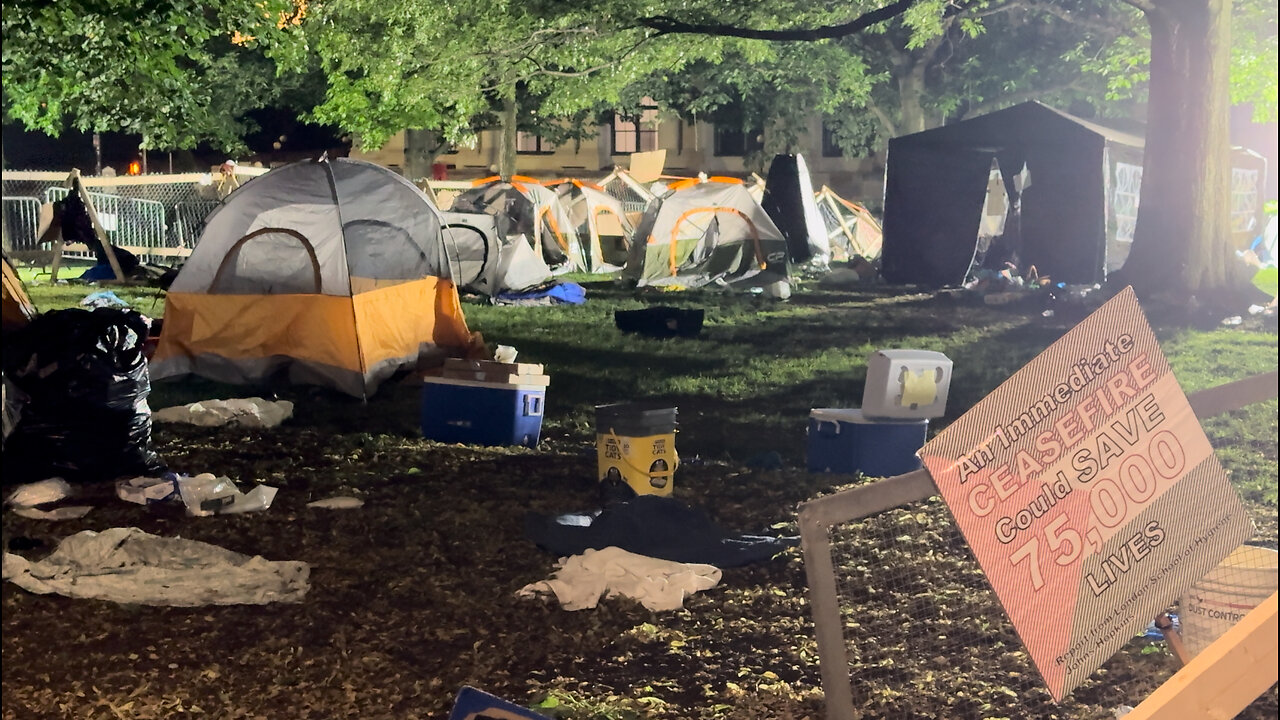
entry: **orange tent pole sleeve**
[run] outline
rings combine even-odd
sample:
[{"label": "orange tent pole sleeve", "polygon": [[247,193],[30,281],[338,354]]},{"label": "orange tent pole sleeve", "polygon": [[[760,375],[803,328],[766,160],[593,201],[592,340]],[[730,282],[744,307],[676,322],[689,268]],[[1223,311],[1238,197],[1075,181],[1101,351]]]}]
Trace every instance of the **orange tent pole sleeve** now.
[{"label": "orange tent pole sleeve", "polygon": [[739,216],[746,222],[751,231],[757,263],[762,270],[767,268],[760,240],[759,232],[753,222],[742,212],[735,208],[720,206],[706,208],[696,208],[682,213],[677,219],[672,228],[670,241],[669,264],[671,276],[676,276],[677,264],[676,260],[677,250],[677,239],[676,235],[680,225],[692,215],[709,212],[713,214],[721,212],[725,212]]}]

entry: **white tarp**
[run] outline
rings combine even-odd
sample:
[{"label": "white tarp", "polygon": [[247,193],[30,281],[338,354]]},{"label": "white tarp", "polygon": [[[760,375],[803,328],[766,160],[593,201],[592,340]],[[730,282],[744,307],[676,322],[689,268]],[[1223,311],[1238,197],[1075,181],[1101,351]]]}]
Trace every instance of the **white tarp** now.
[{"label": "white tarp", "polygon": [[308,589],[310,565],[297,561],[269,561],[259,556],[251,557],[203,542],[151,535],[136,528],[113,528],[100,532],[84,531],[64,539],[49,557],[34,563],[16,554],[4,553],[2,577],[35,594],[54,593],[72,597],[100,599],[119,603],[191,607],[209,605],[256,604],[302,601]]},{"label": "white tarp", "polygon": [[152,421],[160,423],[171,422],[184,423],[207,427],[235,424],[255,428],[273,428],[292,416],[294,405],[291,401],[269,401],[257,396],[244,399],[210,400],[160,409],[152,413]]},{"label": "white tarp", "polygon": [[565,611],[595,608],[601,597],[623,596],[637,600],[647,609],[657,611],[681,609],[685,597],[699,591],[715,587],[721,579],[721,570],[711,565],[673,562],[636,554],[612,546],[599,550],[586,550],[583,554],[561,559],[552,578],[527,585],[517,592],[518,596],[527,597],[552,593]]}]

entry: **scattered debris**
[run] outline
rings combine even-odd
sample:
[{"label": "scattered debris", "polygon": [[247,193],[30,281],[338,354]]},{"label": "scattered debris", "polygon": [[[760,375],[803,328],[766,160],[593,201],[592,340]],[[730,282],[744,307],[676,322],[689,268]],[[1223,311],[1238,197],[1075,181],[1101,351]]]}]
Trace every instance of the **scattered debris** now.
[{"label": "scattered debris", "polygon": [[275,602],[300,602],[308,591],[309,565],[298,561],[269,561],[259,556],[251,557],[203,542],[152,535],[135,528],[111,528],[101,532],[83,531],[61,541],[54,552],[37,563],[7,551],[3,557],[3,578],[35,594],[55,593],[71,597],[101,599],[120,603],[190,607],[207,605],[260,604]]},{"label": "scattered debris", "polygon": [[92,308],[122,308],[130,306],[126,301],[118,297],[113,291],[108,290],[104,290],[89,294],[81,300],[80,305]]},{"label": "scattered debris", "polygon": [[291,401],[269,401],[259,397],[252,397],[247,399],[209,400],[157,410],[152,415],[154,422],[165,422],[186,423],[204,427],[213,427],[231,424],[255,428],[274,428],[292,416],[294,405]]},{"label": "scattered debris", "polygon": [[516,593],[521,597],[530,597],[542,594],[553,594],[564,610],[577,610],[595,608],[601,597],[623,596],[637,600],[649,610],[662,611],[681,609],[686,595],[715,587],[721,578],[721,570],[711,565],[681,563],[642,556],[612,546],[599,550],[587,550],[581,554],[561,559],[552,578],[527,585]]},{"label": "scattered debris", "polygon": [[216,477],[210,473],[203,473],[193,477],[178,476],[177,481],[178,493],[190,516],[202,517],[220,514],[236,514],[267,510],[279,489],[266,485],[258,485],[247,493],[242,493],[228,477]]},{"label": "scattered debris", "polygon": [[4,503],[16,507],[32,507],[48,503],[56,502],[71,495],[71,486],[64,479],[55,477],[19,486],[10,494]]},{"label": "scattered debris", "polygon": [[552,720],[546,716],[537,713],[491,694],[469,686],[463,686],[456,697],[453,709],[449,716],[450,720],[469,720],[481,718],[504,718],[508,720]]},{"label": "scattered debris", "polygon": [[358,509],[364,505],[364,501],[358,498],[347,496],[336,496],[308,503],[306,507],[325,509]]},{"label": "scattered debris", "polygon": [[24,518],[55,521],[61,520],[78,519],[84,517],[92,510],[94,506],[64,506],[47,511],[32,507],[15,507],[14,513]]},{"label": "scattered debris", "polygon": [[169,501],[178,498],[177,474],[167,473],[161,477],[137,477],[117,482],[116,487],[118,497],[123,500],[134,503],[145,505]]}]

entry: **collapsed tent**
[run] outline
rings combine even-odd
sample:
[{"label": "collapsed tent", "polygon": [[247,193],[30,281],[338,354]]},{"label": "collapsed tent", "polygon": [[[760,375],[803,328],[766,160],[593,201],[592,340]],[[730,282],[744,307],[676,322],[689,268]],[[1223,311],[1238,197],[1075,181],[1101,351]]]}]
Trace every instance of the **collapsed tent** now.
[{"label": "collapsed tent", "polygon": [[833,260],[846,261],[857,255],[873,261],[881,255],[882,235],[881,226],[865,207],[841,197],[825,185],[816,193],[815,198],[826,229]]},{"label": "collapsed tent", "polygon": [[414,365],[422,354],[466,347],[470,338],[453,281],[444,278],[449,272],[438,211],[419,189],[390,170],[365,161],[323,158],[289,164],[253,179],[231,193],[209,217],[202,236],[168,292],[163,329],[150,369],[153,379],[195,374],[224,382],[252,384],[283,373],[293,382],[325,385],[364,398],[400,368]]},{"label": "collapsed tent", "polygon": [[760,204],[786,238],[791,260],[796,263],[812,261],[819,264],[828,263],[831,253],[826,230],[816,202],[809,171],[802,155],[778,154],[771,163]]},{"label": "collapsed tent", "polygon": [[[938,286],[962,284],[976,262],[997,269],[1007,262],[1069,284],[1095,284],[1123,265],[1132,243],[1141,183],[1144,139],[1067,114],[1036,102],[1028,102],[972,119],[890,140],[886,172],[883,259],[883,275],[889,282]],[[1242,187],[1240,203],[1248,191],[1265,187],[1265,167],[1259,169],[1257,156],[1236,151],[1232,153],[1233,180]]]},{"label": "collapsed tent", "polygon": [[585,254],[592,272],[607,272],[620,269],[625,264],[634,227],[626,215],[622,201],[604,191],[602,187],[576,179],[562,179],[546,182],[547,186],[555,190],[566,210],[575,230],[586,246]]},{"label": "collapsed tent", "polygon": [[635,232],[624,277],[643,286],[697,287],[713,283],[746,287],[769,285],[789,277],[786,241],[772,220],[752,198],[741,181],[733,178],[712,177],[706,180],[690,179],[672,184],[668,192],[651,202]]},{"label": "collapsed tent", "polygon": [[500,235],[508,238],[523,235],[531,241],[549,267],[563,271],[587,270],[587,263],[573,223],[556,193],[540,184],[536,179],[513,175],[510,182],[504,182],[495,176],[474,181],[472,188],[461,193],[453,200],[452,211],[490,214],[495,218]]},{"label": "collapsed tent", "polygon": [[495,217],[485,213],[467,213],[441,212],[444,223],[442,232],[450,269],[449,276],[461,290],[478,293],[492,298],[506,292],[514,292],[544,285],[554,279],[553,273],[524,236],[504,237],[498,232]]},{"label": "collapsed tent", "polygon": [[606,193],[623,203],[624,214],[632,221],[632,226],[636,225],[648,204],[655,197],[650,187],[640,182],[627,171],[616,167],[613,172],[597,183]]},{"label": "collapsed tent", "polygon": [[36,316],[36,311],[17,272],[10,262],[7,255],[3,255],[3,261],[2,304],[3,310],[3,332],[7,333],[26,326]]}]

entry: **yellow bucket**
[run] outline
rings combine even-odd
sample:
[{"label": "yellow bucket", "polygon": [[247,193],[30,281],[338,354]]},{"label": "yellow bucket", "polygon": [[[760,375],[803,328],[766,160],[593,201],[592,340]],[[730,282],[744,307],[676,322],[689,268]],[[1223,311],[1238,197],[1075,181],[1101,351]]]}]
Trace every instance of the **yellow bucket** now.
[{"label": "yellow bucket", "polygon": [[1183,644],[1192,656],[1200,653],[1251,611],[1255,607],[1277,590],[1278,574],[1277,551],[1266,548],[1242,545],[1196,583],[1180,601],[1179,614]]},{"label": "yellow bucket", "polygon": [[673,478],[680,460],[675,449],[675,432],[637,437],[620,435],[610,431],[597,433],[598,476],[602,482],[624,481],[637,495],[649,494],[666,496],[672,494]]}]

